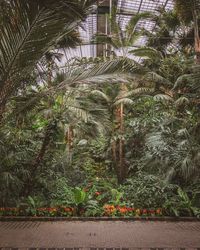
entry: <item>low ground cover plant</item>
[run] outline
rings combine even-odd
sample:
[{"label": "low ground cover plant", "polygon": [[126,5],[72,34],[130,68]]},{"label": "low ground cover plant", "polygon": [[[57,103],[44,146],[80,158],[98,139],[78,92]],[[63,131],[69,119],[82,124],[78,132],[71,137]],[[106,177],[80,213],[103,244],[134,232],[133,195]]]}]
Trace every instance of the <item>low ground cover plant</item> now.
[{"label": "low ground cover plant", "polygon": [[[127,187],[125,195],[125,190],[119,189],[121,190],[116,189],[111,186],[106,191],[100,180],[95,184],[90,183],[88,187],[81,188],[79,187],[68,189],[66,193],[70,196],[62,201],[62,199],[54,200],[50,206],[41,206],[45,204],[40,202],[38,198],[29,196],[24,201],[19,203],[17,207],[0,207],[0,216],[23,216],[46,217],[106,217],[149,217],[172,216],[193,216],[200,217],[200,209],[194,206],[193,201],[184,191],[179,188],[177,190],[177,194],[171,195],[171,198],[165,194],[162,198],[163,203],[160,207],[160,200],[161,196],[156,194],[154,197],[147,197],[145,189],[143,196],[140,189],[140,194],[137,198],[134,207],[134,200],[131,195],[129,200],[127,194],[131,192]],[[145,202],[143,199],[152,199],[153,203]],[[142,202],[147,205],[146,207],[142,206],[137,206],[138,204],[142,204]],[[137,194],[137,190],[136,189],[134,198]],[[131,185],[128,181],[126,185]],[[102,190],[97,191],[97,187]],[[152,204],[156,205],[152,206]]]}]

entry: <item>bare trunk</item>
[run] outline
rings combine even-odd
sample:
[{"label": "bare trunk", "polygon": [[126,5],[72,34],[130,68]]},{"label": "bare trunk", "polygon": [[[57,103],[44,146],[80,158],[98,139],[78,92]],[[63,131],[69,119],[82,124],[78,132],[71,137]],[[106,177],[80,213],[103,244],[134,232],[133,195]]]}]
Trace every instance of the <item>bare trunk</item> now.
[{"label": "bare trunk", "polygon": [[117,153],[117,142],[114,140],[112,143],[112,158],[113,164],[112,164],[115,170],[117,177],[119,183],[120,181],[120,171],[118,162]]},{"label": "bare trunk", "polygon": [[122,102],[120,105],[120,132],[119,147],[119,165],[120,173],[121,181],[123,181],[123,174],[124,170],[123,172],[124,164],[124,159],[123,154],[124,156],[123,152],[124,154],[123,149],[123,138],[122,138],[124,130],[123,125],[124,121],[123,120],[124,107]]},{"label": "bare trunk", "polygon": [[53,121],[53,123],[49,124],[46,130],[42,144],[40,149],[36,157],[30,167],[30,176],[26,182],[25,181],[24,187],[21,193],[22,196],[28,196],[30,193],[34,185],[35,178],[37,171],[41,164],[47,151],[49,146],[51,142],[53,130],[54,130],[56,125]]},{"label": "bare trunk", "polygon": [[68,146],[69,152],[71,152],[73,148],[73,138],[74,140],[73,135],[73,127],[70,125],[68,129]]},{"label": "bare trunk", "polygon": [[12,89],[13,85],[12,87],[12,82],[9,80],[7,80],[3,86],[0,91],[0,124],[1,124],[3,117],[3,115],[6,109],[6,105],[9,97],[13,91]]},{"label": "bare trunk", "polygon": [[66,132],[65,138],[67,146],[68,156],[69,156],[69,160],[71,163],[72,157],[73,143],[74,139],[73,126],[71,125],[70,124]]},{"label": "bare trunk", "polygon": [[198,18],[198,14],[196,9],[195,8],[193,12],[194,28],[194,33],[195,47],[196,63],[196,64],[200,64],[200,36],[199,31]]},{"label": "bare trunk", "polygon": [[112,144],[112,157],[114,162],[116,163],[117,162],[116,149],[116,141],[113,141]]},{"label": "bare trunk", "polygon": [[1,103],[0,110],[0,126],[1,124],[3,119],[3,115],[5,111],[5,107],[6,108],[5,104]]},{"label": "bare trunk", "polygon": [[48,64],[48,71],[47,75],[48,73],[47,78],[48,78],[47,81],[48,87],[51,87],[52,83],[52,75],[53,65],[52,61],[49,61]]}]

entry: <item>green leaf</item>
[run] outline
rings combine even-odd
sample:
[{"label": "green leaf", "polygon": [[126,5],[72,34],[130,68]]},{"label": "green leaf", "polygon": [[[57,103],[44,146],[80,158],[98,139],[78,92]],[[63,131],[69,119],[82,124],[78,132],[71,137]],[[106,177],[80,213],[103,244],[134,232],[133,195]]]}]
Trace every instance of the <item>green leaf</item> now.
[{"label": "green leaf", "polygon": [[85,192],[79,188],[75,188],[73,192],[74,197],[74,201],[76,205],[78,205],[84,203],[84,202],[86,199],[86,192]]}]

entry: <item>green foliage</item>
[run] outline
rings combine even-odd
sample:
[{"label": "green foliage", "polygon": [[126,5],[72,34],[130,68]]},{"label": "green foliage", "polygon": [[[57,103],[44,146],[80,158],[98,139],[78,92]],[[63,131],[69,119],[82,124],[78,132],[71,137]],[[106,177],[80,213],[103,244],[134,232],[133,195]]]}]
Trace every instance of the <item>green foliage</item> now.
[{"label": "green foliage", "polygon": [[[72,48],[81,42],[77,27],[79,20],[85,18],[93,1],[50,1],[47,6],[41,1],[4,1],[0,2],[3,10],[0,10],[0,30],[2,34],[0,41],[0,98],[0,119],[3,118],[0,127],[0,206],[9,208],[0,210],[2,215],[62,216],[146,216],[162,214],[176,216],[199,216],[200,172],[200,126],[199,117],[200,90],[199,83],[200,77],[198,64],[194,66],[192,41],[180,44],[179,38],[184,39],[184,27],[192,34],[191,30],[194,21],[191,14],[194,10],[193,6],[188,6],[187,23],[183,17],[185,2],[177,0],[175,6],[183,6],[175,11],[166,11],[162,8],[154,15],[147,13],[139,13],[131,17],[124,31],[116,18],[116,11],[114,7],[110,23],[112,30],[111,35],[98,34],[95,39],[122,50],[123,57],[73,58],[69,60],[66,48]],[[151,18],[157,24],[152,34],[138,28],[138,22]],[[119,164],[126,168],[128,177],[124,184],[118,185]],[[147,37],[147,46],[133,49],[133,45],[142,34]],[[59,68],[58,61],[65,54],[67,65]],[[137,62],[125,56],[131,54],[142,58]],[[65,4],[71,7],[70,14]]]},{"label": "green foliage", "polygon": [[127,180],[127,181],[123,187],[122,186],[124,193],[124,199],[129,201],[134,207],[149,208],[163,207],[163,205],[172,195],[173,197],[173,192],[176,187],[172,185],[170,185],[156,176],[152,175],[145,174],[141,172],[140,171],[137,175]]},{"label": "green foliage", "polygon": [[192,198],[189,197],[188,194],[179,187],[177,191],[177,195],[168,200],[164,203],[164,208],[165,208],[167,213],[171,215],[180,216],[200,216],[200,209],[194,206],[194,193]]},{"label": "green foliage", "polygon": [[72,198],[75,205],[77,206],[82,205],[86,202],[87,196],[86,197],[86,192],[81,189],[77,187],[77,189],[76,187],[73,191],[73,198]]},{"label": "green foliage", "polygon": [[5,105],[9,97],[22,86],[27,81],[26,76],[32,72],[36,66],[37,63],[51,46],[53,46],[56,40],[70,32],[77,26],[81,19],[85,18],[91,5],[94,1],[59,1],[50,1],[47,5],[47,1],[32,1],[10,0],[7,4],[7,11],[1,13],[2,21],[0,28],[1,35],[0,42],[0,61],[1,87],[0,92],[1,100],[0,105]]}]

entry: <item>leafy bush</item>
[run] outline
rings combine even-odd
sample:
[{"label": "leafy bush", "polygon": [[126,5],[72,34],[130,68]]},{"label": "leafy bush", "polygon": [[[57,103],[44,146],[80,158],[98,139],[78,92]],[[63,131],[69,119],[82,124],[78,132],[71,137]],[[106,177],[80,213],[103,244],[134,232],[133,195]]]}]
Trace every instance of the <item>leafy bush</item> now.
[{"label": "leafy bush", "polygon": [[126,181],[125,185],[121,187],[124,192],[124,199],[126,200],[135,207],[148,208],[162,207],[164,203],[174,195],[174,191],[177,187],[173,185],[170,185],[164,181],[162,181],[159,177],[152,175],[148,175],[141,172],[139,172],[136,176],[131,178]]}]

